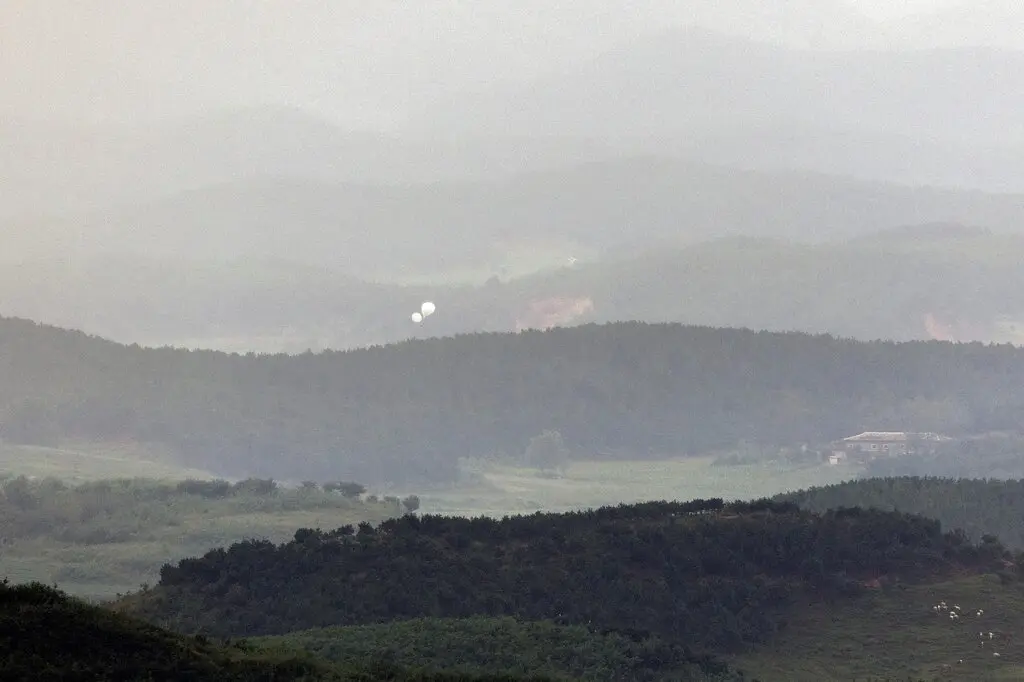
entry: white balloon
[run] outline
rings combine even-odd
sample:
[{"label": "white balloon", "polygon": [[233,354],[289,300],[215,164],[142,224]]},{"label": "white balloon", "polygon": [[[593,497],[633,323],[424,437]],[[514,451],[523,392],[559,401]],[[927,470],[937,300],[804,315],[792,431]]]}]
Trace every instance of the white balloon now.
[{"label": "white balloon", "polygon": [[423,316],[418,312],[414,312],[411,316],[412,321],[415,323],[421,323],[423,320]]},{"label": "white balloon", "polygon": [[436,308],[435,303],[428,301],[422,304],[421,308],[421,312],[423,317],[427,317],[435,312]]}]

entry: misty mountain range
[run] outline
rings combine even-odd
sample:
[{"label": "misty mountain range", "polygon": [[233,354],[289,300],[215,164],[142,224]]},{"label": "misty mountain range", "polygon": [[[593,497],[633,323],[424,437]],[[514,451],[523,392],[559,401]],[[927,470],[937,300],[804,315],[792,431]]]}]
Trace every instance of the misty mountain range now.
[{"label": "misty mountain range", "polygon": [[896,134],[966,144],[1018,144],[1024,140],[1024,125],[1015,114],[1024,99],[1024,53],[991,49],[965,48],[894,52],[868,51],[806,51],[690,30],[670,31],[615,49],[578,68],[543,79],[517,91],[454,100],[442,121],[453,120],[452,128],[474,127],[481,130],[554,135],[570,133],[614,140],[641,137],[698,137],[710,130],[740,130],[767,124],[822,125],[855,132]]},{"label": "misty mountain range", "polygon": [[[698,29],[651,32],[574,66],[559,67],[527,83],[450,90],[400,134],[358,132],[287,106],[260,106],[149,123],[64,126],[20,118],[0,124],[0,258],[4,264],[0,310],[130,341],[244,347],[247,340],[276,349],[326,344],[341,348],[408,337],[408,313],[426,296],[442,298],[428,334],[507,329],[566,319],[647,319],[824,331],[868,337],[927,338],[946,323],[921,323],[926,315],[974,319],[972,336],[995,340],[994,320],[1017,319],[1015,272],[959,263],[958,290],[941,299],[935,249],[912,258],[890,249],[865,266],[863,249],[843,242],[900,226],[952,223],[985,228],[996,242],[1024,226],[1024,145],[1024,52],[1002,49],[952,48],[894,51],[758,43],[757,31],[734,24],[734,37]],[[755,3],[778,26],[788,11],[805,37],[819,10],[833,29],[857,21],[866,32],[877,22],[844,19],[835,8]],[[823,315],[824,306],[858,307],[883,296],[882,280],[906,305],[885,312]],[[725,262],[699,243],[741,235],[755,241],[727,241]],[[752,271],[782,284],[743,294]],[[856,273],[873,268],[892,274],[867,280]],[[570,256],[580,258],[584,269],[560,270]],[[782,273],[790,257],[799,262],[797,273]],[[694,276],[702,258],[711,274]],[[742,303],[758,299],[757,314]]]},{"label": "misty mountain range", "polygon": [[[807,244],[769,239],[729,238],[563,266],[527,276],[472,285],[370,283],[331,269],[273,260],[226,264],[207,261],[177,261],[113,256],[79,261],[73,266],[54,260],[4,268],[1,282],[9,314],[48,321],[126,342],[267,352],[351,348],[418,337],[582,324],[627,319],[774,330],[824,331],[853,338],[928,339],[1024,343],[1024,237],[950,225],[927,225],[868,234],[856,239]],[[438,302],[438,312],[421,326],[412,325],[408,316],[424,299]]]}]

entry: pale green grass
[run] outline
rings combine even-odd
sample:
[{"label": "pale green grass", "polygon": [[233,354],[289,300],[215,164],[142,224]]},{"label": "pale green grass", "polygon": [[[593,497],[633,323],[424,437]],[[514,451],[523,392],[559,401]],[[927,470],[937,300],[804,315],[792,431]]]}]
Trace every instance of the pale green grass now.
[{"label": "pale green grass", "polygon": [[712,466],[712,458],[685,458],[680,459],[649,461],[582,461],[572,463],[563,477],[547,477],[535,470],[496,465],[489,466],[477,472],[482,479],[479,484],[420,494],[423,513],[478,516],[498,516],[548,511],[565,511],[613,504],[657,500],[685,500],[720,497],[727,500],[760,498],[807,487],[837,483],[858,477],[860,470],[850,465],[781,466],[776,464],[732,466]]},{"label": "pale green grass", "polygon": [[206,471],[172,464],[168,454],[154,447],[134,444],[94,444],[76,443],[54,448],[0,443],[0,476],[16,476],[55,477],[72,483],[115,478],[147,478],[180,480],[188,478],[212,479],[214,475]]},{"label": "pale green grass", "polygon": [[366,521],[376,523],[395,514],[391,504],[384,503],[364,505],[354,501],[350,507],[278,512],[260,512],[222,516],[214,514],[190,514],[181,518],[179,525],[162,528],[146,539],[131,542],[84,545],[45,540],[22,541],[4,547],[0,557],[0,578],[7,576],[14,582],[38,581],[56,585],[71,594],[91,599],[109,599],[120,593],[136,590],[143,583],[156,584],[161,566],[191,556],[200,556],[210,549],[227,546],[249,538],[266,538],[277,544],[291,540],[296,530],[303,527],[330,529]]},{"label": "pale green grass", "polygon": [[[1024,680],[1024,591],[1024,585],[1002,586],[996,576],[989,575],[883,593],[873,593],[855,601],[843,600],[841,608],[818,602],[795,610],[788,627],[766,647],[731,661],[751,677],[766,682],[846,682],[885,679],[938,679],[970,682]],[[957,623],[931,609],[941,601],[962,606],[963,617]],[[987,632],[1014,634],[1010,641],[987,640]],[[985,610],[981,618],[975,615],[978,608]],[[979,632],[985,633],[985,640],[979,639]]]},{"label": "pale green grass", "polygon": [[478,263],[444,267],[443,269],[419,269],[408,271],[390,269],[363,271],[355,274],[369,281],[402,286],[446,286],[479,285],[496,276],[509,281],[569,266],[568,259],[573,256],[581,262],[592,262],[601,259],[602,253],[575,240],[550,238],[540,239],[529,238],[496,244],[491,256],[482,258]]}]

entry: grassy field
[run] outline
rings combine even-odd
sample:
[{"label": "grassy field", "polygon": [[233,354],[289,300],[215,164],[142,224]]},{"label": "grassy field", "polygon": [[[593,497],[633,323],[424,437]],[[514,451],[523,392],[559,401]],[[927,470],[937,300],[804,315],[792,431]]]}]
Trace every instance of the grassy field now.
[{"label": "grassy field", "polygon": [[57,448],[7,444],[0,442],[0,476],[8,475],[15,476],[56,477],[71,483],[118,478],[146,478],[180,480],[188,478],[209,479],[216,477],[209,472],[173,464],[171,455],[154,446],[125,443],[100,444],[90,443],[69,443]]},{"label": "grassy field", "polygon": [[0,575],[17,583],[35,581],[56,585],[71,594],[90,599],[106,599],[137,588],[144,583],[157,583],[161,565],[251,538],[265,538],[277,543],[291,540],[299,527],[331,529],[364,521],[375,523],[402,513],[396,501],[364,501],[318,490],[281,489],[266,495],[244,494],[212,499],[189,493],[158,494],[159,483],[151,480],[116,481],[92,487],[58,488],[46,480],[35,481],[37,501],[12,512],[10,505],[0,505]]},{"label": "grassy field", "polygon": [[[937,679],[970,682],[1024,680],[1024,614],[1024,585],[1002,586],[996,576],[990,575],[884,593],[878,592],[836,608],[820,602],[799,609],[787,628],[769,647],[731,661],[751,677],[766,682],[810,682]],[[945,612],[936,613],[931,607],[944,600],[949,606],[960,605],[964,616],[958,621],[952,621]],[[1000,636],[1006,632],[1016,636],[1007,641]],[[984,611],[983,616],[976,616],[978,608]],[[996,637],[988,640],[990,630]]]},{"label": "grassy field", "polygon": [[650,461],[574,461],[563,476],[549,477],[536,470],[497,465],[478,465],[467,472],[474,482],[445,490],[420,493],[423,513],[476,516],[481,515],[498,516],[546,511],[564,511],[613,504],[665,499],[674,500],[721,497],[727,500],[759,498],[808,487],[837,483],[858,477],[860,469],[853,465],[784,466],[776,464],[729,466],[715,466],[711,457]]},{"label": "grassy field", "polygon": [[[496,465],[477,466],[468,472],[467,483],[442,490],[402,492],[419,494],[422,505],[419,513],[498,516],[546,511],[561,511],[643,500],[708,498],[747,499],[855,478],[860,471],[848,466],[713,465],[711,457],[639,462],[606,461],[572,463],[563,476],[551,477],[536,470]],[[237,509],[215,505],[175,508],[173,525],[158,526],[128,541],[94,544],[60,541],[51,537],[11,540],[0,531],[0,574],[18,582],[36,580],[57,585],[76,596],[106,598],[156,581],[160,565],[251,537],[266,537],[277,543],[287,540],[301,527],[335,528],[365,520],[375,522],[397,513],[392,504],[352,502],[346,505],[311,509]],[[0,475],[52,476],[73,483],[121,478],[148,478],[161,480],[212,479],[212,473],[173,466],[170,455],[145,446],[70,444],[62,448],[48,448],[0,445]]]},{"label": "grassy field", "polygon": [[41,539],[14,542],[4,548],[0,558],[0,577],[7,576],[14,582],[38,581],[56,585],[70,594],[90,599],[105,599],[136,589],[143,583],[156,584],[161,565],[190,556],[198,556],[213,548],[227,546],[248,538],[267,538],[276,543],[290,540],[298,528],[309,527],[334,528],[367,520],[376,522],[390,516],[383,509],[345,509],[220,516],[196,515],[182,519],[182,524],[161,530],[155,539],[89,545]]}]

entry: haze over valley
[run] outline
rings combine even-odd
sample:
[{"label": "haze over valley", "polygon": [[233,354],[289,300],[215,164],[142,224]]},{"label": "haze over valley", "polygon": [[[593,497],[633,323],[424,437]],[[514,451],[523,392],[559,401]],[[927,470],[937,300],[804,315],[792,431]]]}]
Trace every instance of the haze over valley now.
[{"label": "haze over valley", "polygon": [[1024,5],[998,0],[655,0],[254,3],[33,0],[0,8],[0,678],[403,681],[812,682],[869,679],[1023,680],[1024,668],[1024,502]]}]

